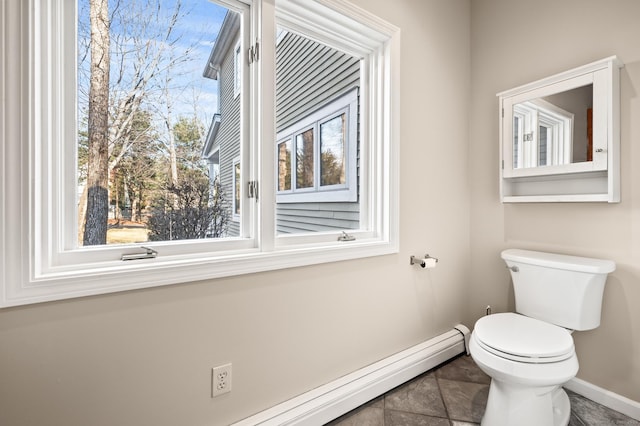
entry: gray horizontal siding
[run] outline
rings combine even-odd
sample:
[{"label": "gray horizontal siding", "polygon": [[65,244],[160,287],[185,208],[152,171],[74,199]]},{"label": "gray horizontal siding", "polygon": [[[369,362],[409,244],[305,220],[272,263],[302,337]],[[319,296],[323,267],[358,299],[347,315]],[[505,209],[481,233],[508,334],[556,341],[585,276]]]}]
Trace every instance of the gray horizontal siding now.
[{"label": "gray horizontal siding", "polygon": [[358,86],[360,77],[360,64],[358,59],[292,33],[288,33],[278,45],[276,51],[276,129],[279,131],[298,121],[324,105],[336,96]]},{"label": "gray horizontal siding", "polygon": [[[221,100],[220,104],[221,108],[220,112],[221,116],[220,127],[216,141],[220,147],[220,182],[229,203],[228,208],[229,217],[232,218],[233,184],[233,160],[240,155],[240,96],[234,99],[233,86],[233,74],[234,70],[233,61],[233,51],[235,46],[235,42],[233,42],[225,57],[221,69],[221,74],[219,83]],[[240,231],[238,222],[230,220],[227,236],[238,236]]]},{"label": "gray horizontal siding", "polygon": [[[330,102],[338,96],[360,85],[360,63],[358,59],[293,33],[289,33],[281,40],[276,49],[276,132],[282,131]],[[359,228],[360,202],[318,203],[277,203],[276,214],[277,233],[317,232]]]},{"label": "gray horizontal siding", "polygon": [[317,232],[334,230],[339,231],[345,229],[355,229],[359,228],[359,207],[358,203],[298,203],[294,204],[278,204],[276,209],[277,221],[277,228],[279,233]]}]

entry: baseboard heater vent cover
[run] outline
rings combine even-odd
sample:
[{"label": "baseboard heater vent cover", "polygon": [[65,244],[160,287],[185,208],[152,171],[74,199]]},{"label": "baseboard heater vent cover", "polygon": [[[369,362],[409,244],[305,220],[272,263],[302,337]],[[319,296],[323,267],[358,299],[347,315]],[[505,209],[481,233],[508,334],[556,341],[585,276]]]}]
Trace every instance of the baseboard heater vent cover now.
[{"label": "baseboard heater vent cover", "polygon": [[463,325],[457,325],[454,329],[340,378],[268,409],[234,424],[234,426],[252,426],[256,425],[267,426],[293,425],[300,426],[324,424],[350,411],[425,372],[458,355],[467,352],[466,342],[470,333],[468,328]]}]

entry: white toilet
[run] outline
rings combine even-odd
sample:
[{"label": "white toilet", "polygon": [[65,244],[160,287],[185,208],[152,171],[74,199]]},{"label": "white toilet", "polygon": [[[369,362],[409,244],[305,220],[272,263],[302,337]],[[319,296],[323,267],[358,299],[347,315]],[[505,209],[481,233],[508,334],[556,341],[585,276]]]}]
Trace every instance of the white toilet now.
[{"label": "white toilet", "polygon": [[513,283],[517,313],[502,313],[485,316],[477,321],[470,340],[470,352],[477,365],[492,378],[486,410],[482,422],[482,426],[567,426],[570,415],[570,403],[566,393],[561,386],[576,375],[579,366],[571,334],[571,330],[590,330],[598,327],[600,323],[602,297],[607,274],[615,270],[615,263],[611,261],[515,249],[508,249],[501,254],[511,272]]}]

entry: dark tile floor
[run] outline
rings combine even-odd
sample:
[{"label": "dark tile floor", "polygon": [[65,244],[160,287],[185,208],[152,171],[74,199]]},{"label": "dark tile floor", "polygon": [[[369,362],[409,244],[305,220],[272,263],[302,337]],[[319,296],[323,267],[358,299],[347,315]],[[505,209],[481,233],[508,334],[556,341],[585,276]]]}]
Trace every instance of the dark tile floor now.
[{"label": "dark tile floor", "polygon": [[[329,423],[330,426],[462,426],[479,425],[485,408],[490,382],[490,378],[477,367],[471,357],[462,355],[453,360],[425,373]],[[640,426],[640,422],[619,413],[572,392],[567,391],[570,398],[572,410],[569,426],[603,426],[607,425]]]}]

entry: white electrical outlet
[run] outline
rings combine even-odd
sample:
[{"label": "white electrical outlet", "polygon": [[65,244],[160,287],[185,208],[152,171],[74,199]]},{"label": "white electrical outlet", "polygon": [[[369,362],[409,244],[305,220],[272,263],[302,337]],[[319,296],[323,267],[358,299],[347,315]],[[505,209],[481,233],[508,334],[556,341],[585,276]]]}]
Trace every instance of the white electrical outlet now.
[{"label": "white electrical outlet", "polygon": [[218,396],[222,394],[230,392],[232,388],[232,363],[212,368],[212,391],[211,396],[214,397]]}]

